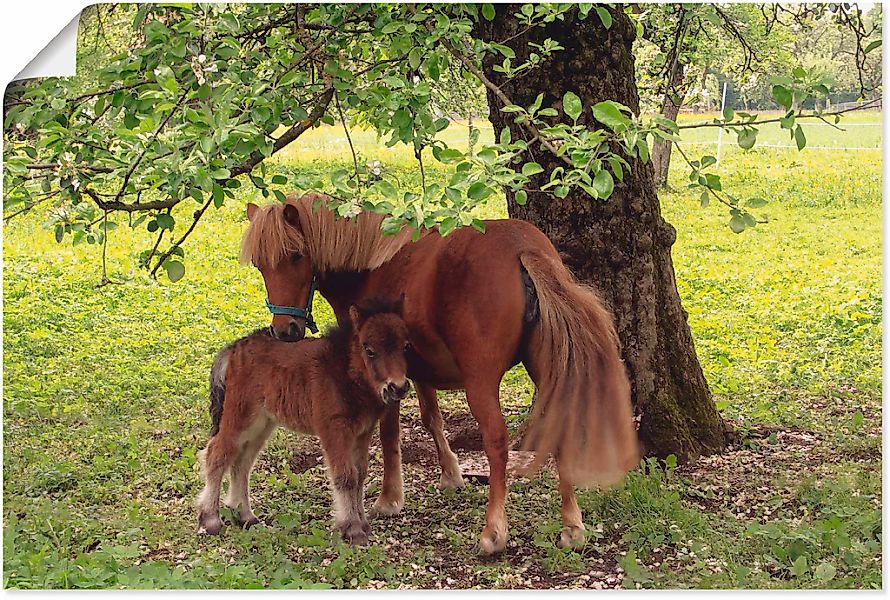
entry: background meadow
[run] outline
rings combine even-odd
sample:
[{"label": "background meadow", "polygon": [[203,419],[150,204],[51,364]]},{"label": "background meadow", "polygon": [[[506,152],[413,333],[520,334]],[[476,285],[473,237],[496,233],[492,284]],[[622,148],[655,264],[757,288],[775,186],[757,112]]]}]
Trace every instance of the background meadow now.
[{"label": "background meadow", "polygon": [[[220,538],[197,537],[193,501],[201,485],[194,457],[209,434],[207,377],[215,352],[231,340],[268,323],[261,275],[237,262],[246,202],[264,199],[244,186],[238,198],[204,219],[186,245],[187,276],[176,284],[152,280],[135,263],[149,243],[149,234],[122,225],[110,234],[106,260],[113,284],[97,288],[102,273],[99,246],[58,244],[35,214],[18,217],[4,226],[3,450],[4,588],[285,587],[881,587],[881,150],[817,150],[816,146],[880,148],[880,113],[863,113],[845,119],[846,132],[818,125],[806,128],[810,147],[802,151],[758,146],[743,152],[725,136],[720,169],[724,187],[739,197],[767,197],[769,222],[736,236],[727,227],[725,210],[699,207],[698,194],[684,190],[686,172],[678,159],[672,164],[671,191],[660,194],[665,216],[679,232],[673,253],[680,292],[706,376],[720,411],[740,435],[728,453],[684,466],[646,464],[615,490],[578,495],[591,538],[580,554],[554,547],[559,527],[559,496],[550,476],[513,480],[507,504],[511,538],[506,553],[493,559],[480,559],[472,548],[483,522],[487,487],[474,482],[458,492],[440,492],[432,440],[421,427],[414,395],[403,403],[406,508],[400,517],[373,520],[372,546],[355,550],[340,543],[329,527],[330,498],[316,443],[282,430],[273,437],[252,479],[255,510],[268,527],[242,531],[229,527]],[[322,126],[276,157],[274,171],[322,175],[352,164],[342,129]],[[439,394],[449,433],[462,462],[479,456],[463,392]],[[361,161],[374,160],[404,181],[420,180],[409,151],[381,147],[372,133],[352,132]],[[522,369],[513,369],[502,383],[502,403],[512,428],[521,422],[532,392]],[[690,155],[713,154],[716,131],[684,133]],[[379,448],[374,446],[367,501],[370,505],[381,479]],[[504,198],[492,198],[478,213],[487,219],[507,216]],[[758,143],[788,144],[787,135],[764,128]],[[332,323],[331,311],[321,297],[314,306],[322,324]],[[457,141],[468,134],[465,124],[454,123],[442,133]],[[192,207],[180,207],[183,223]]]}]

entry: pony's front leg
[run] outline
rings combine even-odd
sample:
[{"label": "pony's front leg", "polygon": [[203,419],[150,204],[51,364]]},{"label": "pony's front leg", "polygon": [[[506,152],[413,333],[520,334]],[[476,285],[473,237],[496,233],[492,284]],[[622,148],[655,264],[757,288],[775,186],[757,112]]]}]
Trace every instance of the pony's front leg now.
[{"label": "pony's front leg", "polygon": [[436,445],[441,472],[439,488],[444,489],[456,489],[461,488],[465,485],[456,455],[451,449],[444,432],[444,424],[437,400],[437,392],[432,386],[415,383],[419,404],[422,423],[432,436]]},{"label": "pony's front leg", "polygon": [[480,538],[480,549],[487,554],[493,554],[505,550],[507,539],[507,523],[505,505],[507,488],[506,481],[506,468],[508,456],[508,430],[499,406],[499,378],[472,379],[468,377],[466,381],[466,390],[469,407],[480,428],[484,448],[489,464],[489,499],[486,514],[486,523]]},{"label": "pony's front leg", "polygon": [[394,515],[399,513],[404,505],[404,498],[400,443],[400,406],[399,402],[393,402],[386,407],[380,421],[380,437],[383,459],[383,478],[381,491],[371,510],[373,515]]}]

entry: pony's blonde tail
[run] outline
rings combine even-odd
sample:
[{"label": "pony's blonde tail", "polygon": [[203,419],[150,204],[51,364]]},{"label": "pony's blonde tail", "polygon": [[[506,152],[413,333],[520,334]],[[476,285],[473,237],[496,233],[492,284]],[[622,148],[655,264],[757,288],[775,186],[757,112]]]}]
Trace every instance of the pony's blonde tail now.
[{"label": "pony's blonde tail", "polygon": [[536,458],[523,470],[534,473],[552,453],[557,460],[561,477],[578,486],[611,485],[621,480],[625,473],[639,464],[639,447],[633,423],[629,381],[619,351],[619,342],[611,316],[593,290],[578,283],[558,257],[535,253],[520,255],[520,261],[532,280],[538,300],[540,316],[538,324],[531,333],[526,347],[531,375],[536,384],[537,394],[522,448],[536,451]]}]

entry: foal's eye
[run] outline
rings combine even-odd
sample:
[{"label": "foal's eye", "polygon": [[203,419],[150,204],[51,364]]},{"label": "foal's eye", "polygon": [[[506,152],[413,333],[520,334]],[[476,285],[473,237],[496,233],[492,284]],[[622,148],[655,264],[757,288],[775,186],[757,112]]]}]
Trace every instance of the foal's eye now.
[{"label": "foal's eye", "polygon": [[302,256],[301,254],[297,253],[293,253],[291,256],[291,262],[295,264],[299,262],[301,260]]},{"label": "foal's eye", "polygon": [[404,345],[404,351],[407,352],[412,348],[410,341],[406,341]]},{"label": "foal's eye", "polygon": [[369,346],[368,345],[364,345],[364,350],[368,358],[373,358],[377,355],[376,354],[373,349]]}]

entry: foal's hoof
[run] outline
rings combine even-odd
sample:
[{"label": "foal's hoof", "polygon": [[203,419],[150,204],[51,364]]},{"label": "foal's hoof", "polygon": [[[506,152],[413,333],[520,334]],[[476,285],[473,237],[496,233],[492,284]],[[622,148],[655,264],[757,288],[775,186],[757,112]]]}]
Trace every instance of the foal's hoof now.
[{"label": "foal's hoof", "polygon": [[481,553],[488,555],[496,554],[501,552],[506,548],[507,536],[505,531],[499,531],[486,526],[480,539],[479,546]]},{"label": "foal's hoof", "polygon": [[462,489],[466,484],[459,470],[456,474],[447,474],[443,472],[440,478],[439,489],[443,490],[450,489]]},{"label": "foal's hoof", "polygon": [[218,517],[199,517],[198,533],[202,535],[219,535],[223,527],[223,521]]},{"label": "foal's hoof", "polygon": [[577,550],[583,548],[586,541],[586,536],[584,527],[567,527],[562,530],[557,545],[560,548],[572,548]]},{"label": "foal's hoof", "polygon": [[341,536],[344,541],[352,545],[359,546],[367,545],[369,540],[370,526],[366,523],[355,522],[339,527]]},{"label": "foal's hoof", "polygon": [[371,514],[375,516],[392,516],[400,513],[404,505],[404,498],[392,500],[379,496],[370,510]]},{"label": "foal's hoof", "polygon": [[261,526],[264,524],[256,516],[252,516],[246,520],[241,520],[241,525],[243,529],[250,529],[251,527],[259,525]]}]

